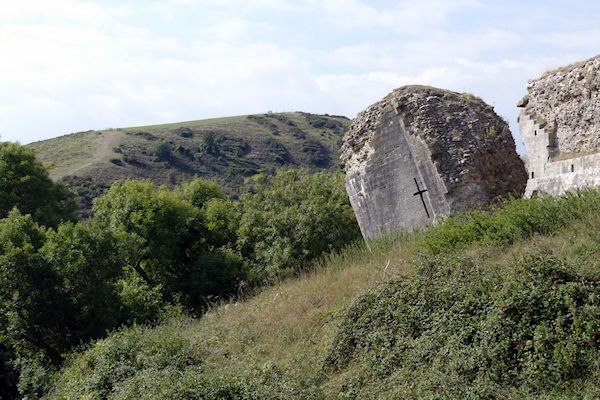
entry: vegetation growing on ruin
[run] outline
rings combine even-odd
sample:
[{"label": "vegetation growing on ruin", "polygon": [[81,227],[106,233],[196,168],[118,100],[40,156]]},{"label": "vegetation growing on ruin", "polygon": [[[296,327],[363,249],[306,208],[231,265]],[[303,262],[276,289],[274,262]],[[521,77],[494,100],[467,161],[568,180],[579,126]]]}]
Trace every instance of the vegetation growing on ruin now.
[{"label": "vegetation growing on ruin", "polygon": [[547,77],[547,76],[556,74],[560,72],[561,73],[567,73],[571,71],[576,68],[583,66],[589,62],[595,59],[600,58],[600,55],[592,57],[586,60],[576,62],[551,70],[549,70],[543,73],[540,79]]},{"label": "vegetation growing on ruin", "polygon": [[592,398],[598,396],[600,329],[598,231],[600,224],[600,192],[592,190],[555,199],[547,197],[512,201],[490,213],[476,212],[452,216],[437,227],[371,242],[371,251],[359,243],[325,257],[306,274],[285,281],[244,300],[214,305],[202,319],[175,318],[155,328],[134,327],[118,331],[84,352],[73,355],[59,375],[50,398],[74,398],[82,396],[123,399],[136,397],[193,399],[213,396],[231,399],[428,398]]},{"label": "vegetation growing on ruin", "polygon": [[[227,196],[217,184],[199,179],[172,189],[141,180],[115,184],[95,202],[96,213],[84,224],[71,222],[72,215],[49,229],[15,207],[0,223],[0,370],[3,396],[13,396],[10,388],[18,378],[22,394],[31,398],[60,399],[192,399],[475,398],[597,398],[600,394],[600,253],[600,190],[586,190],[556,198],[544,196],[506,201],[492,209],[448,216],[438,225],[369,242],[368,248],[361,240],[339,173],[282,170],[274,176],[260,175],[246,182],[249,192],[237,200]],[[41,165],[34,161],[21,179]],[[12,146],[9,151],[19,155],[20,146]]]}]

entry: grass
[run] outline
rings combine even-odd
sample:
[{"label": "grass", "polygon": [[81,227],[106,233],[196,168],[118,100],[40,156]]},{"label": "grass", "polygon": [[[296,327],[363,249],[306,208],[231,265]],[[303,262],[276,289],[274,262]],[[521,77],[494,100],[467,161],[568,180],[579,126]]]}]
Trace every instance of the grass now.
[{"label": "grass", "polygon": [[595,56],[591,58],[586,60],[575,62],[568,65],[544,72],[541,77],[542,78],[561,72],[563,73],[567,73],[576,68],[578,68],[597,58],[600,58],[600,56]]},{"label": "grass", "polygon": [[168,129],[168,130],[181,127],[188,127],[211,126],[220,125],[226,123],[243,122],[247,117],[247,115],[236,116],[226,117],[187,121],[182,122],[151,125],[123,128],[124,131],[150,130],[163,129]]},{"label": "grass", "polygon": [[[254,294],[243,295],[235,302],[217,303],[199,320],[179,318],[155,328],[136,327],[102,341],[74,361],[61,374],[63,381],[55,397],[78,398],[97,386],[92,382],[115,370],[129,371],[127,376],[108,385],[111,398],[122,399],[133,388],[149,387],[136,398],[201,398],[199,394],[216,389],[226,399],[441,398],[596,398],[600,393],[596,343],[597,307],[593,300],[600,283],[600,212],[598,191],[587,191],[557,199],[547,198],[514,201],[489,214],[473,213],[460,217],[450,217],[448,222],[427,230],[398,235],[370,243],[371,250],[359,242],[336,254],[327,256],[312,270]],[[159,367],[139,361],[116,361],[125,343],[135,343],[137,353],[157,352],[184,362],[179,364],[179,379],[169,375],[171,361]],[[514,363],[503,351],[516,352]],[[551,347],[536,347],[535,343],[551,343]],[[569,329],[574,326],[587,326],[586,330]],[[547,280],[555,282],[548,292]],[[404,337],[404,345],[393,344]],[[102,358],[111,353],[114,361]],[[540,308],[526,308],[538,303]]]},{"label": "grass", "polygon": [[55,179],[61,177],[64,172],[77,165],[82,164],[93,157],[96,152],[97,147],[97,143],[100,137],[99,132],[95,131],[87,131],[64,136],[53,139],[33,143],[29,145],[35,149],[37,158],[46,165],[51,164],[50,170],[51,176]]},{"label": "grass", "polygon": [[[214,308],[193,329],[198,342],[211,343],[210,347],[215,350],[207,359],[217,367],[231,367],[231,361],[221,356],[231,351],[241,362],[243,368],[248,358],[259,357],[259,362],[272,362],[290,365],[300,362],[301,370],[307,371],[314,367],[313,363],[326,346],[336,314],[351,302],[356,293],[385,281],[408,273],[411,267],[407,262],[413,254],[413,240],[401,241],[388,239],[388,242],[379,242],[373,245],[374,252],[369,252],[363,244],[356,244],[339,253],[325,259],[321,268],[285,282],[278,286],[266,289],[242,303],[225,304]],[[281,351],[291,346],[296,347],[299,351]]]}]

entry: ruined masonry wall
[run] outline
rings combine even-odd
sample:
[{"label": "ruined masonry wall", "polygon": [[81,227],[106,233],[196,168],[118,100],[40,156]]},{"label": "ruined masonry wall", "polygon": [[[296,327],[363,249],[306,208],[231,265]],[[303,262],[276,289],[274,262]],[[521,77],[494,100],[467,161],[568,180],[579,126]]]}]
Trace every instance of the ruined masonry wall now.
[{"label": "ruined masonry wall", "polygon": [[521,196],[527,178],[523,163],[516,153],[514,142],[505,121],[493,112],[493,108],[474,96],[423,86],[406,86],[396,90],[382,100],[358,114],[344,139],[342,155],[346,170],[346,187],[364,238],[376,238],[382,234],[404,229],[409,230],[427,223],[434,223],[439,217],[452,211],[462,211],[488,205],[510,194]]},{"label": "ruined masonry wall", "polygon": [[537,79],[529,81],[527,88],[529,92],[518,105],[524,108],[524,113],[528,114],[541,127],[546,129],[553,137],[551,156],[555,157],[559,155],[594,151],[600,148],[600,55],[592,59],[550,72]]},{"label": "ruined masonry wall", "polygon": [[538,193],[543,192],[553,195],[559,195],[571,190],[588,187],[600,186],[600,153],[591,154],[557,161],[552,161],[549,151],[549,133],[538,125],[526,114],[521,113],[519,119],[521,134],[529,156],[528,164],[529,178],[525,192],[526,198]]},{"label": "ruined masonry wall", "polygon": [[[448,212],[448,205],[443,196],[445,191],[438,178],[436,182],[432,162],[427,160],[427,149],[422,145],[409,138],[400,119],[391,117],[389,112],[380,119],[368,145],[378,151],[369,151],[363,164],[351,163],[347,170],[346,187],[361,230],[366,238],[377,237],[384,233],[388,233],[398,229],[398,221],[404,221],[405,228],[410,229],[432,221],[438,214]],[[420,196],[413,195],[417,190],[414,180],[416,178],[421,188],[427,187],[427,191],[422,195],[430,215],[428,218]]]},{"label": "ruined masonry wall", "polygon": [[600,55],[589,60],[545,74],[541,78],[528,82],[528,94],[517,105],[523,108],[519,117],[521,135],[528,157],[528,182],[524,196],[529,197],[537,192],[545,192],[552,195],[559,195],[569,190],[600,185]]}]

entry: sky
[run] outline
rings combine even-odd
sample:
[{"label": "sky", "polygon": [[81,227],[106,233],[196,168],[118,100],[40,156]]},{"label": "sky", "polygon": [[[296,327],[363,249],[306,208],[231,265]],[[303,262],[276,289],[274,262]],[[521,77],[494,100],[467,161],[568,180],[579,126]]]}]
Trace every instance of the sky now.
[{"label": "sky", "polygon": [[399,86],[418,83],[477,95],[495,107],[497,113],[508,120],[520,153],[524,152],[518,132],[516,102],[527,93],[527,80],[539,77],[543,72],[600,54],[600,2],[593,0],[421,0],[401,1],[379,0],[89,0],[0,0],[0,140],[28,143],[80,131],[157,124],[255,113],[301,111],[352,117]]}]

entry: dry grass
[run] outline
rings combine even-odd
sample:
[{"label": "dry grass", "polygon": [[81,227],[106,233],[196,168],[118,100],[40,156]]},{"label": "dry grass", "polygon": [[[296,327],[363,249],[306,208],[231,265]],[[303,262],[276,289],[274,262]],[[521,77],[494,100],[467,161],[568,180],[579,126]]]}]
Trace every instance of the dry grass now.
[{"label": "dry grass", "polygon": [[372,245],[374,251],[370,252],[364,244],[354,244],[340,254],[332,255],[322,261],[323,265],[316,270],[288,280],[277,286],[266,289],[243,302],[217,305],[200,320],[190,326],[187,334],[196,342],[206,344],[205,361],[214,369],[226,368],[230,371],[247,367],[249,362],[259,367],[265,363],[272,362],[282,366],[294,365],[294,370],[306,372],[314,371],[314,365],[332,338],[337,317],[359,292],[385,281],[410,273],[411,266],[410,261],[414,258],[415,236],[401,235]]},{"label": "dry grass", "polygon": [[574,69],[583,66],[592,60],[600,58],[600,54],[589,59],[581,61],[575,62],[566,66],[561,67],[551,70],[547,71],[543,73],[540,79],[546,77],[550,75],[556,74],[560,72],[566,74],[573,70]]},{"label": "dry grass", "polygon": [[29,146],[33,147],[39,160],[43,163],[51,166],[49,170],[51,178],[56,180],[76,172],[80,172],[87,167],[105,160],[114,154],[112,149],[118,142],[122,135],[122,131],[89,131],[64,136],[39,142],[31,143]]},{"label": "dry grass", "polygon": [[[185,333],[193,342],[202,344],[203,359],[209,369],[226,371],[235,375],[249,370],[249,366],[256,369],[273,363],[286,370],[293,370],[295,374],[310,376],[316,372],[326,349],[334,338],[339,316],[359,293],[387,281],[411,274],[420,237],[419,233],[411,235],[401,235],[371,245],[372,251],[368,250],[366,245],[357,243],[338,254],[327,257],[316,270],[286,281],[277,286],[264,289],[257,294],[241,301],[216,305],[202,318],[191,323]],[[463,250],[466,254],[484,262],[491,262],[497,265],[511,264],[536,249],[547,249],[566,257],[580,257],[573,243],[585,243],[590,238],[590,247],[594,241],[590,236],[592,227],[600,227],[600,221],[593,222],[586,221],[561,230],[558,234],[523,239],[506,248],[474,244]],[[344,377],[335,375],[324,384],[323,389],[337,387],[336,381]]]}]

